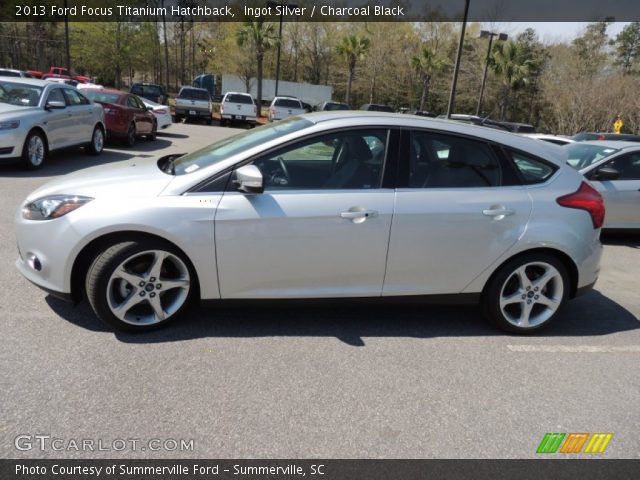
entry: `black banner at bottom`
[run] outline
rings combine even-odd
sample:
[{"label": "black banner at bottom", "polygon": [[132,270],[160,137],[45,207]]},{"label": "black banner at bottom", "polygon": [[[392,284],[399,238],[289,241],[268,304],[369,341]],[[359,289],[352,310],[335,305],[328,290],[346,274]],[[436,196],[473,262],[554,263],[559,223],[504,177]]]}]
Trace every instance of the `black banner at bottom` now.
[{"label": "black banner at bottom", "polygon": [[192,460],[123,460],[119,459],[101,460],[33,460],[1,459],[0,464],[0,480],[91,480],[231,480],[287,480],[300,479],[323,480],[387,480],[391,479],[416,480],[476,479],[480,480],[575,479],[585,480],[598,479],[637,480],[640,476],[640,460],[544,459],[520,460]]}]

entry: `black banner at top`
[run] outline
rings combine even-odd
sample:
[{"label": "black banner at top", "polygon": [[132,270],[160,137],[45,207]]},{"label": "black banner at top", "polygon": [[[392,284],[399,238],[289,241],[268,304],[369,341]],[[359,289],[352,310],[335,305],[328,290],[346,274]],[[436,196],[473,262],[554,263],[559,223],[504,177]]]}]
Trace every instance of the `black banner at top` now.
[{"label": "black banner at top", "polygon": [[[151,0],[3,0],[0,10],[0,21],[9,22],[96,21],[100,22],[119,21],[147,21],[164,17],[165,21],[174,22],[186,20],[202,22],[206,21],[239,22],[257,18],[280,19],[287,21],[316,22],[328,21],[396,22],[459,21],[463,18],[466,0],[195,0],[166,0],[162,2]],[[469,0],[468,21],[497,22],[640,21],[640,0]]]}]

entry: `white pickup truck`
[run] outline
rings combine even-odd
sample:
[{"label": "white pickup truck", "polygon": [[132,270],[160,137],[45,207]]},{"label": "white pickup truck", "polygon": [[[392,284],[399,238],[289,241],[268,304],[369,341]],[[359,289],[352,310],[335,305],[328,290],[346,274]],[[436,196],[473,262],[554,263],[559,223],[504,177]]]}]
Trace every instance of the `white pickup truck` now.
[{"label": "white pickup truck", "polygon": [[183,119],[188,119],[193,118],[204,119],[210,125],[212,122],[212,105],[211,98],[207,90],[201,88],[189,87],[182,87],[177,96],[175,102],[175,111],[174,118],[177,123]]},{"label": "white pickup truck", "polygon": [[296,115],[304,114],[305,112],[303,105],[298,98],[280,96],[273,99],[269,109],[268,116],[269,122],[280,120]]},{"label": "white pickup truck", "polygon": [[248,124],[252,127],[255,126],[257,119],[257,107],[251,94],[236,92],[227,92],[224,96],[220,104],[221,125],[224,126],[232,122],[243,122]]}]

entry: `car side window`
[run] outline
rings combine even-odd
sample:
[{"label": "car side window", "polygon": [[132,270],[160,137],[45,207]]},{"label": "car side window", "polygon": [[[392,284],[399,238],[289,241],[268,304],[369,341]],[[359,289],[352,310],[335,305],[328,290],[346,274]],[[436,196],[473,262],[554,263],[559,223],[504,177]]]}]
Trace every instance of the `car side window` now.
[{"label": "car side window", "polygon": [[67,103],[61,89],[59,88],[55,88],[50,91],[47,98],[47,102],[54,101],[56,101],[61,102],[65,104]]},{"label": "car side window", "polygon": [[75,90],[67,88],[62,89],[67,100],[67,105],[72,106],[85,105],[90,103],[85,97]]},{"label": "car side window", "polygon": [[134,96],[128,96],[127,99],[127,106],[133,108],[138,109],[139,107]]},{"label": "car side window", "polygon": [[640,180],[640,153],[630,153],[613,159],[605,164],[606,167],[612,168],[618,171],[620,175],[617,180]]},{"label": "car side window", "polygon": [[525,184],[529,185],[532,184],[543,183],[553,175],[558,168],[550,164],[531,157],[518,152],[510,152],[512,160],[517,169],[520,173]]},{"label": "car side window", "polygon": [[445,135],[438,133],[417,130],[410,132],[409,188],[460,188],[491,187],[500,186],[502,174],[499,161],[490,146],[482,142],[460,137]]},{"label": "car side window", "polygon": [[385,129],[364,129],[345,132],[335,132],[299,142],[257,159],[253,162],[263,174],[265,191],[296,189],[371,189],[380,187],[389,131]]}]

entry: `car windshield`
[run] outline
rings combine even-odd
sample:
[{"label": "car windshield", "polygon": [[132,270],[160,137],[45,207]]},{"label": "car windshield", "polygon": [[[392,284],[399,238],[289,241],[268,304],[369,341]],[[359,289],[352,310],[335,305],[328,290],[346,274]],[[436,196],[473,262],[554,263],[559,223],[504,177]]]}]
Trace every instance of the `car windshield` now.
[{"label": "car windshield", "polygon": [[275,106],[288,108],[301,108],[300,102],[298,100],[290,99],[277,99],[275,103]]},{"label": "car windshield", "polygon": [[567,163],[577,170],[581,170],[618,151],[620,150],[606,146],[594,145],[575,143],[561,147],[566,149],[568,153]]},{"label": "car windshield", "polygon": [[30,107],[38,105],[43,89],[42,87],[18,83],[8,82],[0,82],[0,103],[5,103],[18,106]]},{"label": "car windshield", "polygon": [[121,95],[114,93],[108,93],[101,90],[84,90],[84,94],[89,98],[95,102],[110,103],[117,104]]},{"label": "car windshield", "polygon": [[286,120],[260,127],[222,140],[175,160],[173,172],[176,176],[191,173],[201,168],[207,167],[256,146],[263,144],[281,136],[307,128],[312,125],[311,121],[297,117],[292,117]]}]

